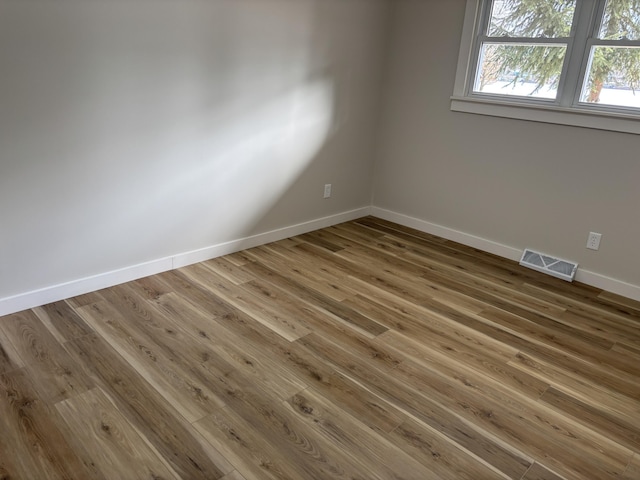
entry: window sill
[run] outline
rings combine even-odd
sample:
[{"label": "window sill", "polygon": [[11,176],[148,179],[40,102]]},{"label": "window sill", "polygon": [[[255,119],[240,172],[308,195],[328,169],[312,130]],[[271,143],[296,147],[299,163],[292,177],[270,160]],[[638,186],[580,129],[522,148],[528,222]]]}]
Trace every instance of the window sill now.
[{"label": "window sill", "polygon": [[453,111],[546,123],[566,125],[587,128],[635,134],[640,134],[640,117],[636,116],[596,111],[591,109],[569,108],[564,108],[552,105],[545,105],[510,102],[502,102],[491,99],[451,96],[451,110]]}]

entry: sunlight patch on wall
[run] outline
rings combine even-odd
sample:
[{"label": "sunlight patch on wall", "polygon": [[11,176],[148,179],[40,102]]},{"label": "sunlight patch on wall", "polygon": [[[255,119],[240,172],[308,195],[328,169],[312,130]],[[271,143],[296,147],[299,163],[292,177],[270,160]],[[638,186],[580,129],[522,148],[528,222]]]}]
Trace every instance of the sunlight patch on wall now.
[{"label": "sunlight patch on wall", "polygon": [[329,136],[332,127],[334,106],[333,84],[327,80],[316,80],[295,88],[258,112],[248,123],[249,134],[246,143],[238,145],[230,151],[225,163],[227,167],[216,183],[240,185],[244,187],[233,203],[233,213],[247,220],[242,233],[267,211],[294,182],[303,171],[311,164]]},{"label": "sunlight patch on wall", "polygon": [[225,111],[217,110],[205,131],[197,166],[191,160],[152,198],[138,202],[125,214],[133,220],[149,209],[158,209],[159,202],[165,205],[164,211],[171,217],[170,229],[186,228],[199,220],[189,215],[189,205],[206,203],[215,214],[210,218],[202,218],[201,209],[193,214],[211,226],[206,230],[215,236],[221,224],[225,226],[225,238],[237,238],[247,233],[260,217],[269,210],[312,162],[331,134],[334,121],[334,84],[329,78],[318,78],[287,89],[271,101],[248,109],[246,102],[242,111],[230,107]]}]

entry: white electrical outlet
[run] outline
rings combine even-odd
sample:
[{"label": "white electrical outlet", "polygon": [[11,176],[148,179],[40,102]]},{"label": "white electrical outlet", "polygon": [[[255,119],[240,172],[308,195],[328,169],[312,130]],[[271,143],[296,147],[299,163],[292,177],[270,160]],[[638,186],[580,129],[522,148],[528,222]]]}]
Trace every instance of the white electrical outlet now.
[{"label": "white electrical outlet", "polygon": [[599,249],[602,234],[594,232],[590,232],[588,238],[587,244],[586,246],[588,249],[597,250]]},{"label": "white electrical outlet", "polygon": [[324,198],[330,198],[331,196],[332,185],[330,184],[325,184],[324,187]]}]

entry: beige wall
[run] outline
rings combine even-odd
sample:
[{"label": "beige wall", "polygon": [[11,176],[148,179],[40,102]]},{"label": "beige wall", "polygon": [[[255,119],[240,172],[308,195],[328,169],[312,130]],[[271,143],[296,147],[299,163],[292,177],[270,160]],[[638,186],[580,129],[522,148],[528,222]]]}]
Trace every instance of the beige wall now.
[{"label": "beige wall", "polygon": [[[373,130],[376,123],[388,4],[383,0],[4,0],[0,5],[0,299],[60,284],[370,205]],[[322,200],[323,184],[333,183],[333,198]]]},{"label": "beige wall", "polygon": [[[449,110],[465,0],[55,0],[8,0],[0,2],[0,306],[7,312],[46,297],[24,293],[80,280],[84,288],[100,288],[102,280],[82,279],[371,205],[371,197],[375,206],[520,249],[529,247],[580,262],[582,268],[640,286],[640,265],[635,251],[640,235],[636,209],[640,202],[639,136],[454,113]],[[589,230],[604,233],[600,252],[584,248]],[[323,184],[333,183],[333,198],[322,200]],[[47,298],[71,291],[61,287]]]},{"label": "beige wall", "polygon": [[[640,214],[640,136],[451,112],[448,99],[452,93],[465,0],[398,0],[393,2],[390,51],[386,80],[386,101],[381,113],[379,156],[375,169],[374,202],[376,206],[519,249],[528,247],[579,262],[580,268],[640,286]],[[603,233],[601,248],[597,253],[584,248],[589,230]]]}]

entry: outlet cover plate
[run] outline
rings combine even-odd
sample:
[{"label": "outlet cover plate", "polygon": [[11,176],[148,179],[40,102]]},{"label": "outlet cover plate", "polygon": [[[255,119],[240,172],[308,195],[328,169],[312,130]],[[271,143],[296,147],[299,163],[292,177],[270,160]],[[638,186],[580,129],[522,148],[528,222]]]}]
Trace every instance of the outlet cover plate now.
[{"label": "outlet cover plate", "polygon": [[594,232],[590,232],[588,238],[587,245],[586,245],[588,249],[597,250],[599,249],[602,234]]}]

